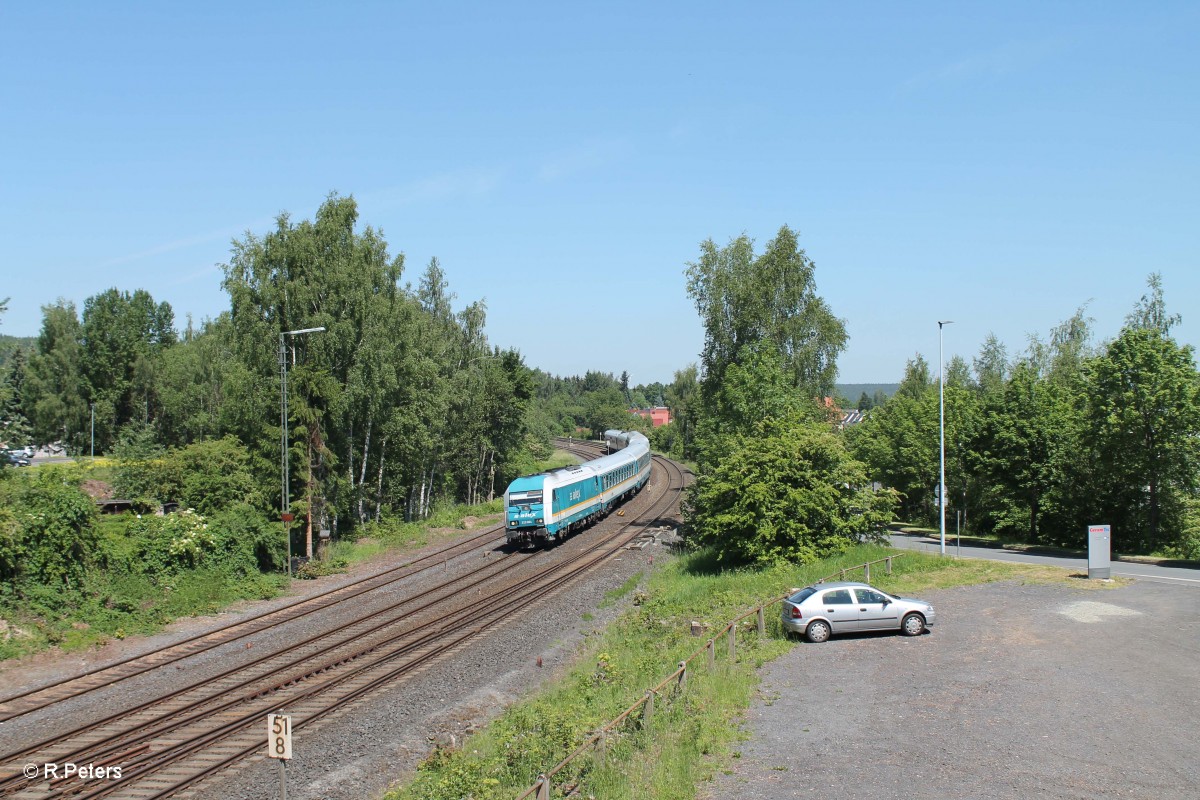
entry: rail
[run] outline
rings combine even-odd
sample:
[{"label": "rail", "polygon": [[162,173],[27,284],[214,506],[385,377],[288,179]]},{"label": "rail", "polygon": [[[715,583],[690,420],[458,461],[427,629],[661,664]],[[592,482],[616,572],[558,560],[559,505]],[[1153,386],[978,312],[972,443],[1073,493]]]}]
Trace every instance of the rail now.
[{"label": "rail", "polygon": [[[536,800],[549,800],[553,778],[575,760],[595,747],[599,764],[604,765],[607,736],[629,719],[641,708],[643,728],[652,724],[655,708],[655,700],[668,685],[672,687],[671,695],[677,695],[686,691],[689,664],[704,653],[707,669],[715,669],[717,641],[726,638],[729,660],[736,660],[736,642],[739,623],[752,616],[756,617],[757,634],[761,638],[766,636],[765,609],[786,599],[793,592],[789,591],[750,609],[729,622],[686,658],[678,662],[677,669],[653,687],[646,690],[644,695],[590,736],[575,750],[547,771],[540,774],[535,783],[515,799],[522,800],[532,797]],[[834,578],[845,580],[848,575],[862,569],[865,581],[870,581],[870,566],[885,563],[886,574],[891,574],[893,560],[905,554],[901,553],[840,570],[816,581],[818,585]]]}]

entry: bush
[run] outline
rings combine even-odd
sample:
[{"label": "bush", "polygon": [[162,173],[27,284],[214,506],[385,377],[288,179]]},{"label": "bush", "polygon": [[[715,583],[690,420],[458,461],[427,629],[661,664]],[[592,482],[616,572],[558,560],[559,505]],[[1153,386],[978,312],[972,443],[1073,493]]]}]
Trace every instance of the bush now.
[{"label": "bush", "polygon": [[94,527],[95,505],[91,498],[64,479],[64,472],[50,467],[39,469],[36,478],[23,480],[18,488],[13,509],[6,509],[0,516],[0,571],[5,579],[53,587],[76,585],[98,550],[98,540]]},{"label": "bush", "polygon": [[268,510],[265,505],[265,499],[251,472],[249,454],[239,440],[231,435],[221,439],[201,441],[170,453],[167,460],[172,466],[171,473],[180,476],[173,497],[186,507],[193,508],[203,515],[213,515],[224,509],[239,505],[246,505],[264,512]]},{"label": "bush", "polygon": [[113,450],[115,462],[112,484],[115,495],[120,498],[134,501],[142,508],[152,508],[171,498],[173,488],[179,484],[179,477],[174,471],[174,465],[165,460],[163,448],[157,443],[153,429],[146,425],[138,423],[132,423],[123,429],[119,439]]},{"label": "bush", "polygon": [[234,504],[211,517],[210,526],[214,529],[220,543],[221,562],[239,574],[248,574],[253,571],[269,572],[283,570],[286,566],[286,541],[281,525],[272,522],[253,505],[244,504]]},{"label": "bush", "polygon": [[729,438],[726,456],[698,477],[689,490],[684,510],[692,544],[713,547],[718,558],[727,563],[751,563],[764,566],[789,562],[807,563],[836,554],[860,541],[881,539],[895,507],[894,493],[872,491],[864,465],[852,458],[841,440],[822,425],[794,420],[763,420],[749,436]]},{"label": "bush", "polygon": [[282,532],[255,509],[247,505],[236,505],[209,518],[190,509],[162,516],[120,517],[102,524],[104,562],[110,571],[146,575],[157,579],[177,576],[185,571],[199,568],[220,570],[231,577],[243,577],[282,569],[285,565],[285,543]]},{"label": "bush", "polygon": [[131,522],[127,529],[127,534],[135,543],[132,550],[134,561],[128,565],[131,571],[149,575],[171,575],[182,569],[194,568],[210,561],[210,555],[217,550],[218,541],[214,533],[209,531],[207,520],[190,509],[181,512],[160,516],[142,516]]},{"label": "bush", "polygon": [[310,560],[299,567],[295,574],[299,579],[312,579],[344,572],[348,564],[348,560],[344,558],[333,558],[325,560]]}]

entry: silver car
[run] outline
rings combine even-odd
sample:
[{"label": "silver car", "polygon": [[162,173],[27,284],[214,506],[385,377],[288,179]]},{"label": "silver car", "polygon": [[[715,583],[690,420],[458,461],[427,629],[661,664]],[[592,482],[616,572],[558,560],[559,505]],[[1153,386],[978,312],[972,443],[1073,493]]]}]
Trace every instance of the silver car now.
[{"label": "silver car", "polygon": [[916,599],[896,597],[863,583],[849,582],[835,582],[819,584],[795,591],[783,601],[782,622],[785,633],[802,635],[810,642],[823,642],[836,633],[888,630],[899,630],[908,636],[918,636],[934,623],[934,610],[932,604]]}]

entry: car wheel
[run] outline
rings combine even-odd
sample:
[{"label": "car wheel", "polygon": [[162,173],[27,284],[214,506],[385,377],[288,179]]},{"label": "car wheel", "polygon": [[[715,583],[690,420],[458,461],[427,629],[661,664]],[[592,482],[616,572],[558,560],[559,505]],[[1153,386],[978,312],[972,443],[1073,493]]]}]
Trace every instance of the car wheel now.
[{"label": "car wheel", "polygon": [[925,622],[922,616],[916,613],[910,613],[902,620],[902,632],[907,636],[917,636],[923,633],[925,629]]},{"label": "car wheel", "polygon": [[825,642],[830,636],[831,630],[829,624],[823,621],[818,620],[811,623],[807,628],[805,634],[808,641],[814,643],[818,643]]}]

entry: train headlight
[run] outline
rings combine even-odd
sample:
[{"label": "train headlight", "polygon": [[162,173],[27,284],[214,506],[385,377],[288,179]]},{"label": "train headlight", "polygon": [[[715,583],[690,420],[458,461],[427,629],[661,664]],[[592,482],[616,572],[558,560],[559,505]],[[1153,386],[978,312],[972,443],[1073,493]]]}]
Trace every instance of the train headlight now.
[{"label": "train headlight", "polygon": [[543,523],[543,519],[541,518],[537,518],[536,521],[537,524],[541,524]]}]

